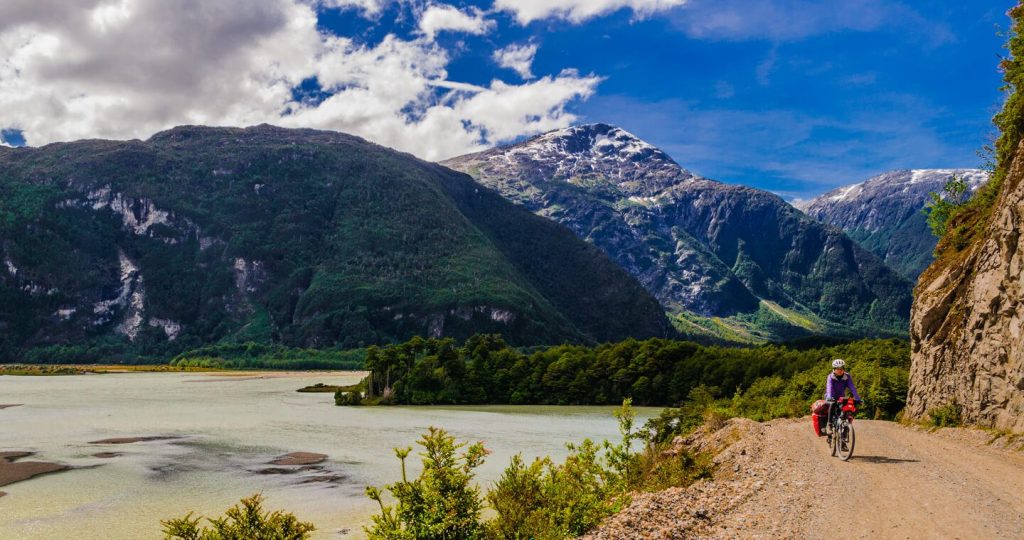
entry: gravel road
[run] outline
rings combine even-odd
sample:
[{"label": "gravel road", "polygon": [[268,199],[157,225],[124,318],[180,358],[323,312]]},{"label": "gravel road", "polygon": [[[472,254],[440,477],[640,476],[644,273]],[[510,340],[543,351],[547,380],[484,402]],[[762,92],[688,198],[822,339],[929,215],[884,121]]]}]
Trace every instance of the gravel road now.
[{"label": "gravel road", "polygon": [[[943,434],[931,433],[890,422],[858,420],[855,454],[847,463],[831,457],[824,440],[814,436],[808,419],[775,421],[764,424],[732,419],[722,431],[733,430],[731,435],[715,434],[720,441],[738,440],[716,457],[719,472],[714,480],[689,487],[636,496],[632,505],[589,536],[594,539],[621,538],[809,538],[877,539],[959,538],[964,539],[1024,538],[1024,452],[987,446],[973,429],[970,435],[957,436],[955,429]],[[689,442],[701,444],[707,433]]]}]

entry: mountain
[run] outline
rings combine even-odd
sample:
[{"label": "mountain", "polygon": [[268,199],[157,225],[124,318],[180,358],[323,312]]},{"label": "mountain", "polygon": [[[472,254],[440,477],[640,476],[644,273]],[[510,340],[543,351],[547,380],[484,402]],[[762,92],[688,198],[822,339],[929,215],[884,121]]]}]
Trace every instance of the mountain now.
[{"label": "mountain", "polygon": [[937,240],[928,227],[923,209],[930,200],[929,193],[942,193],[944,184],[955,174],[961,176],[973,192],[988,180],[988,172],[976,169],[919,169],[891,171],[871,178],[863,182],[838,188],[797,206],[813,217],[843,229],[848,235],[911,281],[915,281],[932,260]]},{"label": "mountain", "polygon": [[[923,419],[938,408],[954,406],[964,422],[1020,432],[1024,430],[1024,338],[1021,331],[1021,321],[1024,314],[1024,292],[1021,288],[1024,218],[1024,145],[1013,144],[1016,156],[1009,152],[1002,182],[985,188],[999,188],[992,205],[976,206],[989,197],[969,204],[967,210],[955,219],[954,226],[939,243],[937,260],[923,273],[916,287],[911,321],[912,359],[906,418]],[[1020,125],[1020,109],[1013,109],[1013,126]]]},{"label": "mountain", "polygon": [[847,335],[904,334],[910,307],[910,284],[837,229],[815,221],[769,192],[704,179],[680,167],[665,152],[612,125],[590,124],[549,132],[518,144],[454,158],[442,164],[464,172],[529,210],[564,224],[581,237],[601,248],[661,301],[683,333],[743,341],[796,338],[816,334]]},{"label": "mountain", "polygon": [[156,134],[147,141],[88,140],[33,148],[0,148],[0,353],[6,358],[39,347],[167,353],[216,342],[251,341],[299,346],[353,346],[407,339],[415,335],[464,337],[477,332],[501,332],[515,344],[590,342],[672,334],[672,328],[656,300],[607,257],[560,226],[508,202],[462,174],[341,133],[263,126],[244,129],[181,127]]}]

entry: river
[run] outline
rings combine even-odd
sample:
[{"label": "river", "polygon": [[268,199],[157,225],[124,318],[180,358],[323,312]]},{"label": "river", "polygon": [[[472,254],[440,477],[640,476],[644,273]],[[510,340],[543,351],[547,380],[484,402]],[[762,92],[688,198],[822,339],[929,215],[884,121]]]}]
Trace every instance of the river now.
[{"label": "river", "polygon": [[[612,407],[490,406],[456,407],[334,407],[331,393],[296,393],[295,389],[315,383],[351,384],[363,375],[355,372],[237,373],[136,373],[63,376],[0,376],[0,404],[22,404],[0,410],[0,450],[36,451],[30,459],[66,463],[74,469],[1,487],[8,494],[0,498],[0,539],[161,539],[159,520],[194,513],[216,517],[243,497],[262,491],[268,509],[285,509],[318,526],[314,538],[363,538],[362,527],[377,506],[364,496],[365,485],[380,485],[397,480],[401,471],[391,448],[411,445],[430,425],[444,428],[461,440],[482,441],[492,453],[477,474],[484,486],[498,477],[512,455],[565,457],[565,442],[618,437]],[[327,454],[320,468],[280,474],[269,462],[280,455],[297,451]],[[175,438],[125,444],[91,444],[104,438],[158,436]],[[658,409],[638,408],[638,422],[658,413]],[[414,453],[410,458],[412,475],[420,470]],[[93,457],[102,451],[122,454],[111,458]]]}]

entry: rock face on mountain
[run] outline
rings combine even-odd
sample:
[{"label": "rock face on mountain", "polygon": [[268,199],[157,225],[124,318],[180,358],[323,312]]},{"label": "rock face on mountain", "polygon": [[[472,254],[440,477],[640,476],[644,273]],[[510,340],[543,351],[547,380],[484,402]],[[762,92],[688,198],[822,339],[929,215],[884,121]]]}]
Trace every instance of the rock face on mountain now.
[{"label": "rock face on mountain", "polygon": [[136,347],[140,351],[174,351],[224,340],[270,342],[301,346],[352,346],[405,339],[417,335],[465,337],[476,332],[499,332],[521,344],[614,340],[674,333],[658,302],[598,249],[576,238],[570,231],[508,202],[460,173],[339,133],[260,126],[246,129],[183,127],[156,134],[148,141],[85,141],[34,148],[0,148],[0,355],[9,358],[26,349],[50,346]]},{"label": "rock face on mountain", "polygon": [[961,252],[945,254],[923,274],[916,288],[911,322],[912,364],[906,415],[911,418],[921,418],[934,408],[956,403],[965,422],[1024,432],[1024,336],[1021,331],[1024,318],[1024,290],[1021,283],[1024,265],[1024,153],[1020,149],[1002,186],[998,200],[979,241],[973,242]]},{"label": "rock face on mountain", "polygon": [[466,173],[534,212],[558,221],[600,248],[634,276],[677,318],[677,325],[688,334],[708,333],[729,339],[754,340],[789,338],[821,333],[856,335],[902,333],[909,314],[911,285],[837,229],[811,219],[771,193],[745,187],[724,184],[699,177],[677,165],[666,153],[615,126],[592,124],[553,131],[515,145],[455,158],[443,164]]},{"label": "rock face on mountain", "polygon": [[929,229],[923,211],[931,193],[942,193],[944,185],[954,174],[963,178],[973,192],[988,180],[988,172],[975,169],[919,169],[891,171],[871,178],[863,182],[838,188],[797,206],[813,217],[842,229],[852,238],[910,280],[915,281],[933,259],[936,239]]}]

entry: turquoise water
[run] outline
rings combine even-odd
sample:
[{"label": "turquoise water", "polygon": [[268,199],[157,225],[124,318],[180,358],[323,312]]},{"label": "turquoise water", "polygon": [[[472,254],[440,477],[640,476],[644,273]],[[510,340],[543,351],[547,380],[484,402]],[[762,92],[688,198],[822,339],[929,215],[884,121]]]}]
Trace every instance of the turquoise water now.
[{"label": "turquoise water", "polygon": [[[462,440],[480,440],[493,452],[478,473],[482,484],[495,480],[512,455],[564,457],[566,442],[617,437],[612,407],[489,406],[468,407],[334,407],[332,394],[296,393],[296,389],[313,383],[351,384],[363,375],[351,372],[223,374],[193,373],[139,373],[38,377],[0,376],[0,403],[20,403],[24,405],[0,410],[0,450],[29,450],[37,452],[33,459],[60,461],[79,468],[3,487],[8,495],[0,498],[0,538],[41,538],[114,539],[161,538],[159,520],[195,512],[200,515],[218,515],[243,497],[262,491],[268,508],[289,510],[318,527],[316,538],[363,538],[361,529],[376,506],[364,496],[365,485],[380,485],[396,480],[400,472],[391,448],[409,446],[431,425],[445,428]],[[259,474],[275,456],[294,451],[318,452],[329,456],[323,470],[286,474]],[[179,439],[116,445],[95,445],[88,441],[133,436],[173,436]],[[106,460],[91,456],[102,451],[124,452],[122,456]],[[637,410],[641,420],[658,413],[657,408]],[[303,482],[332,476],[333,482]]]}]

